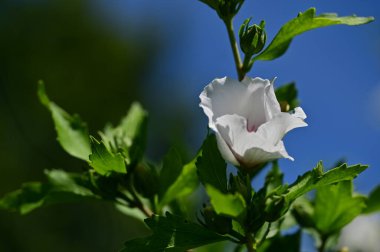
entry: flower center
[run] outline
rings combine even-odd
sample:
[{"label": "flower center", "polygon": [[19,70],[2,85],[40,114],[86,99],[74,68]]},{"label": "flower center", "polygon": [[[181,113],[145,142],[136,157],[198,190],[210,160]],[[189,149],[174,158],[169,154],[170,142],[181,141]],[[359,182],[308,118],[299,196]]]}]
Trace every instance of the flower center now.
[{"label": "flower center", "polygon": [[247,119],[247,131],[250,132],[256,132],[258,128],[256,125],[252,124],[250,125]]}]

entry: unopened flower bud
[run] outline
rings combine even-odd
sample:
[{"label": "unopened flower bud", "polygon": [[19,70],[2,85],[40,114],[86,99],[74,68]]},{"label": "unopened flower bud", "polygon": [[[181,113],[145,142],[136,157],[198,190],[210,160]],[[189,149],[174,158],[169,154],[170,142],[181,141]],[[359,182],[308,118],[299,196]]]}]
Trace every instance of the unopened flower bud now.
[{"label": "unopened flower bud", "polygon": [[264,48],[266,41],[266,33],[264,28],[265,26],[265,22],[261,21],[260,25],[249,25],[251,18],[247,18],[244,22],[240,28],[239,33],[240,42],[240,46],[243,52],[248,55],[253,55],[258,53]]}]

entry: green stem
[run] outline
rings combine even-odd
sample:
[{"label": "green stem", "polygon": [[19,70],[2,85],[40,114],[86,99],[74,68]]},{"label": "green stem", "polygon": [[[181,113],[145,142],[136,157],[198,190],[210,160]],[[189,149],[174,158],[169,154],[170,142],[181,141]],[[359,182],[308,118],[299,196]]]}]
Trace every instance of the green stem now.
[{"label": "green stem", "polygon": [[245,56],[243,62],[242,69],[243,73],[246,73],[250,71],[250,67],[249,66],[251,59],[253,55],[245,54]]},{"label": "green stem", "polygon": [[245,74],[243,70],[243,66],[240,55],[233,27],[233,18],[229,18],[225,20],[223,20],[226,26],[229,38],[230,43],[232,50],[235,63],[236,67],[236,70],[238,75],[239,81],[243,80]]},{"label": "green stem", "polygon": [[127,188],[133,199],[132,200],[131,207],[135,207],[139,209],[146,217],[151,217],[154,213],[151,209],[143,204],[138,195],[137,195],[133,186],[129,185]]},{"label": "green stem", "polygon": [[318,249],[318,252],[324,252],[327,244],[328,237],[326,236],[321,236],[321,243]]},{"label": "green stem", "polygon": [[247,251],[250,252],[256,252],[256,249],[254,247],[254,243],[252,235],[249,232],[247,235],[246,233],[246,238],[247,242],[246,243]]},{"label": "green stem", "polygon": [[[257,245],[253,235],[249,229],[248,225],[246,223],[245,231],[245,242],[247,249],[248,252],[256,252],[256,245]],[[249,174],[250,173],[243,173],[245,178],[246,187],[248,188],[249,192],[248,196],[246,199],[246,203],[248,207],[247,210],[246,221],[247,223],[248,216],[250,216],[250,210],[252,194],[251,195],[252,190],[251,177]]]}]

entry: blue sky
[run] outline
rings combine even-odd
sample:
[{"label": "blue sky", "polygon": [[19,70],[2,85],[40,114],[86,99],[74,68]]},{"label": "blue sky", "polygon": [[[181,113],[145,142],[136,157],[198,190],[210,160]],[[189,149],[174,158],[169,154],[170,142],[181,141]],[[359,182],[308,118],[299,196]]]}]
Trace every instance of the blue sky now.
[{"label": "blue sky", "polygon": [[[337,26],[311,31],[296,38],[285,55],[277,60],[269,62],[257,62],[249,76],[270,79],[277,76],[276,86],[296,80],[302,106],[307,114],[309,127],[291,131],[284,140],[289,153],[295,158],[295,162],[285,160],[281,162],[287,181],[291,182],[300,174],[312,168],[319,160],[323,160],[327,168],[340,158],[346,158],[350,164],[361,163],[369,164],[370,168],[356,180],[356,189],[361,192],[367,192],[380,182],[380,155],[379,151],[380,131],[380,24],[376,21],[368,25],[354,27],[344,26]],[[166,45],[159,55],[151,79],[147,80],[146,99],[154,104],[152,113],[164,113],[165,109],[153,109],[173,106],[177,103],[185,104],[194,130],[185,133],[194,149],[201,143],[206,123],[206,118],[198,107],[198,96],[204,86],[217,77],[229,76],[236,77],[232,55],[224,26],[211,9],[196,0],[160,0],[114,1],[95,1],[93,7],[94,13],[122,36],[127,36],[125,27],[137,31],[144,25],[148,25],[154,34]],[[284,1],[278,0],[247,1],[235,21],[236,31],[246,17],[252,16],[255,23],[259,23],[261,19],[265,19],[269,42],[283,24],[309,7],[317,7],[317,13],[335,12],[341,15],[375,16],[380,18],[380,2],[375,0]],[[157,86],[162,81],[167,84]]]}]

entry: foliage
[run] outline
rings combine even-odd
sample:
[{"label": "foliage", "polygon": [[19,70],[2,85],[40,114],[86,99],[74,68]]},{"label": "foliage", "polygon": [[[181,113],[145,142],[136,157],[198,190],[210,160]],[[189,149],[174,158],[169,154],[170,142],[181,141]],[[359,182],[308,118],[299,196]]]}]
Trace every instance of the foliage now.
[{"label": "foliage", "polygon": [[159,216],[155,215],[145,220],[145,222],[149,228],[153,231],[152,235],[148,237],[131,240],[125,243],[125,248],[121,251],[143,251],[141,252],[150,251],[158,252],[165,251],[185,251],[189,249],[216,242],[226,240],[227,238],[217,234],[201,226],[166,212],[166,216]]},{"label": "foliage", "polygon": [[[96,136],[91,136],[86,123],[76,115],[71,115],[50,100],[46,93],[44,84],[40,81],[38,91],[39,100],[49,111],[53,120],[59,144],[70,155],[84,161],[85,169],[81,172],[71,173],[60,170],[49,170],[45,172],[47,182],[31,182],[23,184],[21,188],[4,196],[0,201],[0,208],[26,214],[37,208],[54,204],[79,201],[86,199],[103,200],[111,203],[122,212],[142,220],[142,215],[146,217],[144,221],[152,232],[149,236],[133,239],[126,242],[122,251],[183,251],[222,241],[234,243],[238,251],[244,244],[248,251],[299,251],[301,235],[303,230],[313,233],[318,243],[318,251],[324,251],[328,243],[349,223],[360,214],[367,214],[379,211],[380,191],[379,186],[367,197],[356,194],[353,190],[353,181],[367,166],[341,164],[325,172],[322,162],[299,177],[290,185],[283,182],[284,176],[276,159],[268,159],[248,169],[244,167],[229,168],[220,151],[220,133],[208,134],[197,154],[188,162],[172,147],[160,163],[149,162],[144,156],[146,146],[148,114],[139,103],[133,103],[128,112],[115,127],[109,124]],[[244,0],[200,0],[216,11],[226,26],[234,56],[238,76],[241,81],[257,60],[273,60],[284,54],[294,37],[312,29],[339,24],[352,25],[364,24],[372,21],[373,17],[339,17],[334,14],[315,15],[316,11],[313,7],[286,23],[265,49],[266,33],[264,29],[265,21],[258,25],[250,25],[250,18],[243,23],[239,33],[241,50],[246,54],[242,63],[233,28],[233,19],[243,5]],[[275,94],[284,114],[296,109],[299,105],[298,92],[293,82],[277,89]],[[252,188],[252,181],[268,164],[272,164],[262,188]],[[192,205],[185,201],[197,188],[202,185],[200,192],[207,194],[207,198]],[[295,225],[291,218],[295,218],[299,228],[294,234],[283,235],[282,230]],[[307,193],[316,190],[314,199],[308,200]],[[231,133],[231,142],[240,140]],[[201,202],[203,208],[194,207]],[[224,142],[227,148],[231,148],[228,142]],[[235,159],[242,158],[236,154]],[[261,155],[268,154],[264,150]]]},{"label": "foliage", "polygon": [[45,91],[45,87],[42,81],[39,82],[38,94],[41,102],[51,113],[54,123],[57,134],[57,139],[60,144],[65,151],[69,154],[75,157],[79,158],[83,160],[88,160],[91,151],[89,135],[87,125],[82,121],[78,115],[70,115],[54,103],[50,101]]},{"label": "foliage", "polygon": [[45,183],[35,182],[24,183],[21,188],[8,194],[0,200],[0,208],[7,209],[20,212],[22,214],[26,214],[37,208],[57,203],[76,201],[79,201],[86,198],[91,199],[95,199],[99,197],[92,192],[90,180],[88,176],[72,173],[68,173],[62,170],[46,170],[45,173],[49,181]]},{"label": "foliage", "polygon": [[380,211],[380,186],[377,186],[376,188],[371,191],[368,197],[367,206],[366,210],[365,208],[365,213],[368,214],[369,214]]},{"label": "foliage", "polygon": [[291,20],[282,27],[279,31],[275,37],[265,50],[254,58],[255,61],[260,60],[272,60],[281,56],[285,53],[289,46],[293,38],[307,31],[318,28],[334,25],[344,24],[345,25],[359,25],[368,23],[373,21],[375,19],[372,17],[361,17],[353,16],[339,17],[335,14],[329,13],[316,16],[316,8],[311,8],[303,12],[305,13],[300,12],[297,17]]}]

